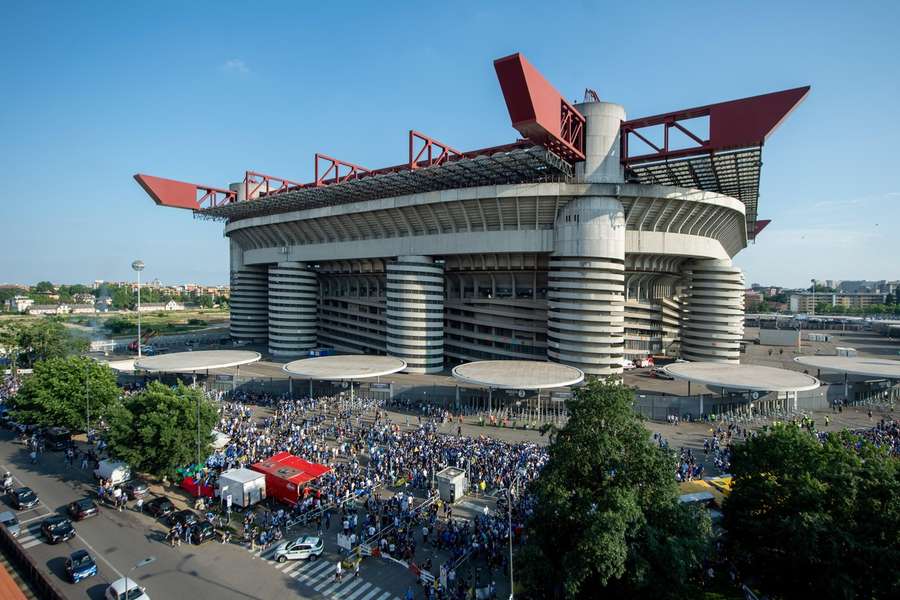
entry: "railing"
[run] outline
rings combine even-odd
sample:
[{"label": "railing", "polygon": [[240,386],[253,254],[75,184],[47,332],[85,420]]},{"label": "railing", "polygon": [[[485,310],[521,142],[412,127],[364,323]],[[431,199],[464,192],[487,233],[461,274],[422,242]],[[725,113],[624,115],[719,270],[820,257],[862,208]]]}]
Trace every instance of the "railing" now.
[{"label": "railing", "polygon": [[0,549],[17,565],[21,568],[29,582],[39,597],[45,600],[65,600],[66,596],[59,590],[55,586],[47,574],[40,570],[37,565],[5,527],[0,526]]}]

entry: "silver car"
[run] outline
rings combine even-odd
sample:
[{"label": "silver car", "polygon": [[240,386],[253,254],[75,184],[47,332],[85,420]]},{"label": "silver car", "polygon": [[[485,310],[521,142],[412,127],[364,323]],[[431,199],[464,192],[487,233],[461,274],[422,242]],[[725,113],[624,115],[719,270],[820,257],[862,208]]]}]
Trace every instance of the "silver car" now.
[{"label": "silver car", "polygon": [[311,536],[301,536],[295,540],[282,542],[276,549],[272,559],[282,563],[288,560],[314,560],[323,554],[324,546],[322,541],[319,537]]},{"label": "silver car", "polygon": [[6,527],[10,534],[15,537],[18,537],[20,530],[20,525],[15,513],[8,511],[0,513],[0,524]]}]

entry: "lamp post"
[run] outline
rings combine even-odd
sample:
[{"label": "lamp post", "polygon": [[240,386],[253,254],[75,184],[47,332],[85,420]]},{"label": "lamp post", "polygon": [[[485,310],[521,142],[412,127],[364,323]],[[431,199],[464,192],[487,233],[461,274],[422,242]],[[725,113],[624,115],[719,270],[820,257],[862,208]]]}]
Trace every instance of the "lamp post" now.
[{"label": "lamp post", "polygon": [[509,600],[514,600],[514,586],[513,563],[513,541],[512,518],[512,489],[517,486],[519,480],[524,474],[524,470],[520,469],[511,483],[510,487],[506,489],[507,497],[508,527],[509,547],[509,567],[510,589]]},{"label": "lamp post", "polygon": [[144,268],[144,262],[140,260],[134,260],[131,266],[133,270],[137,272],[138,283],[137,298],[138,325],[137,344],[137,350],[138,358],[141,357],[141,318],[140,301],[141,283],[141,272]]},{"label": "lamp post", "polygon": [[139,561],[134,565],[126,572],[125,577],[125,598],[130,598],[129,589],[129,576],[135,569],[143,567],[152,563],[156,561],[156,556],[149,556]]}]

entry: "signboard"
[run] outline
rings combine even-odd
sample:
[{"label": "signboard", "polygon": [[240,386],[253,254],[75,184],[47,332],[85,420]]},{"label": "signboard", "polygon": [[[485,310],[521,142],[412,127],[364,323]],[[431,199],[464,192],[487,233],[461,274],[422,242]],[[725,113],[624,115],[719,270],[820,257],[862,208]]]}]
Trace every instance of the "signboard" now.
[{"label": "signboard", "polygon": [[231,382],[233,379],[233,375],[229,374],[218,374],[215,376],[215,380],[219,382]]},{"label": "signboard", "polygon": [[372,383],[368,386],[371,391],[390,391],[391,383]]},{"label": "signboard", "polygon": [[337,543],[338,547],[344,549],[348,551],[351,550],[351,546],[350,537],[341,533],[337,534]]}]

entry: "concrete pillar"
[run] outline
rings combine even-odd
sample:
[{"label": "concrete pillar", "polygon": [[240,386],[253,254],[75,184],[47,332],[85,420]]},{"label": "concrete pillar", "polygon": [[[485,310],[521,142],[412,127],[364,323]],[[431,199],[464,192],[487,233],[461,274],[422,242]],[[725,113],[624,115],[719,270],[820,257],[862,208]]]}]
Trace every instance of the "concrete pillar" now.
[{"label": "concrete pillar", "polygon": [[560,211],[555,226],[554,252],[550,259],[548,299],[548,355],[551,360],[576,366],[591,375],[621,375],[624,356],[624,281],[625,221],[624,208],[618,199],[609,197],[581,197],[573,200]]},{"label": "concrete pillar", "polygon": [[429,256],[401,256],[388,264],[386,270],[386,304],[387,354],[406,360],[408,367],[406,371],[416,373],[437,373],[443,370],[444,279],[442,266],[435,264]]},{"label": "concrete pillar", "polygon": [[294,356],[302,354],[316,346],[318,285],[316,273],[307,269],[305,264],[300,262],[282,262],[268,266],[268,347],[271,354],[278,356]]},{"label": "concrete pillar", "polygon": [[268,331],[267,308],[268,289],[267,284],[267,265],[248,265],[233,269],[231,275],[231,293],[229,302],[230,310],[230,332],[232,339],[250,342],[266,340]]},{"label": "concrete pillar", "polygon": [[620,105],[607,102],[592,102],[575,105],[576,109],[586,118],[585,133],[585,161],[576,164],[576,178],[580,181],[596,183],[624,183],[624,169],[620,161],[620,123],[627,118],[624,108]]},{"label": "concrete pillar", "polygon": [[744,297],[744,280],[740,269],[733,267],[730,260],[695,260],[691,266],[690,286],[686,304],[686,311],[682,337],[682,357],[692,361],[710,361],[740,364],[740,343],[743,337]]}]

